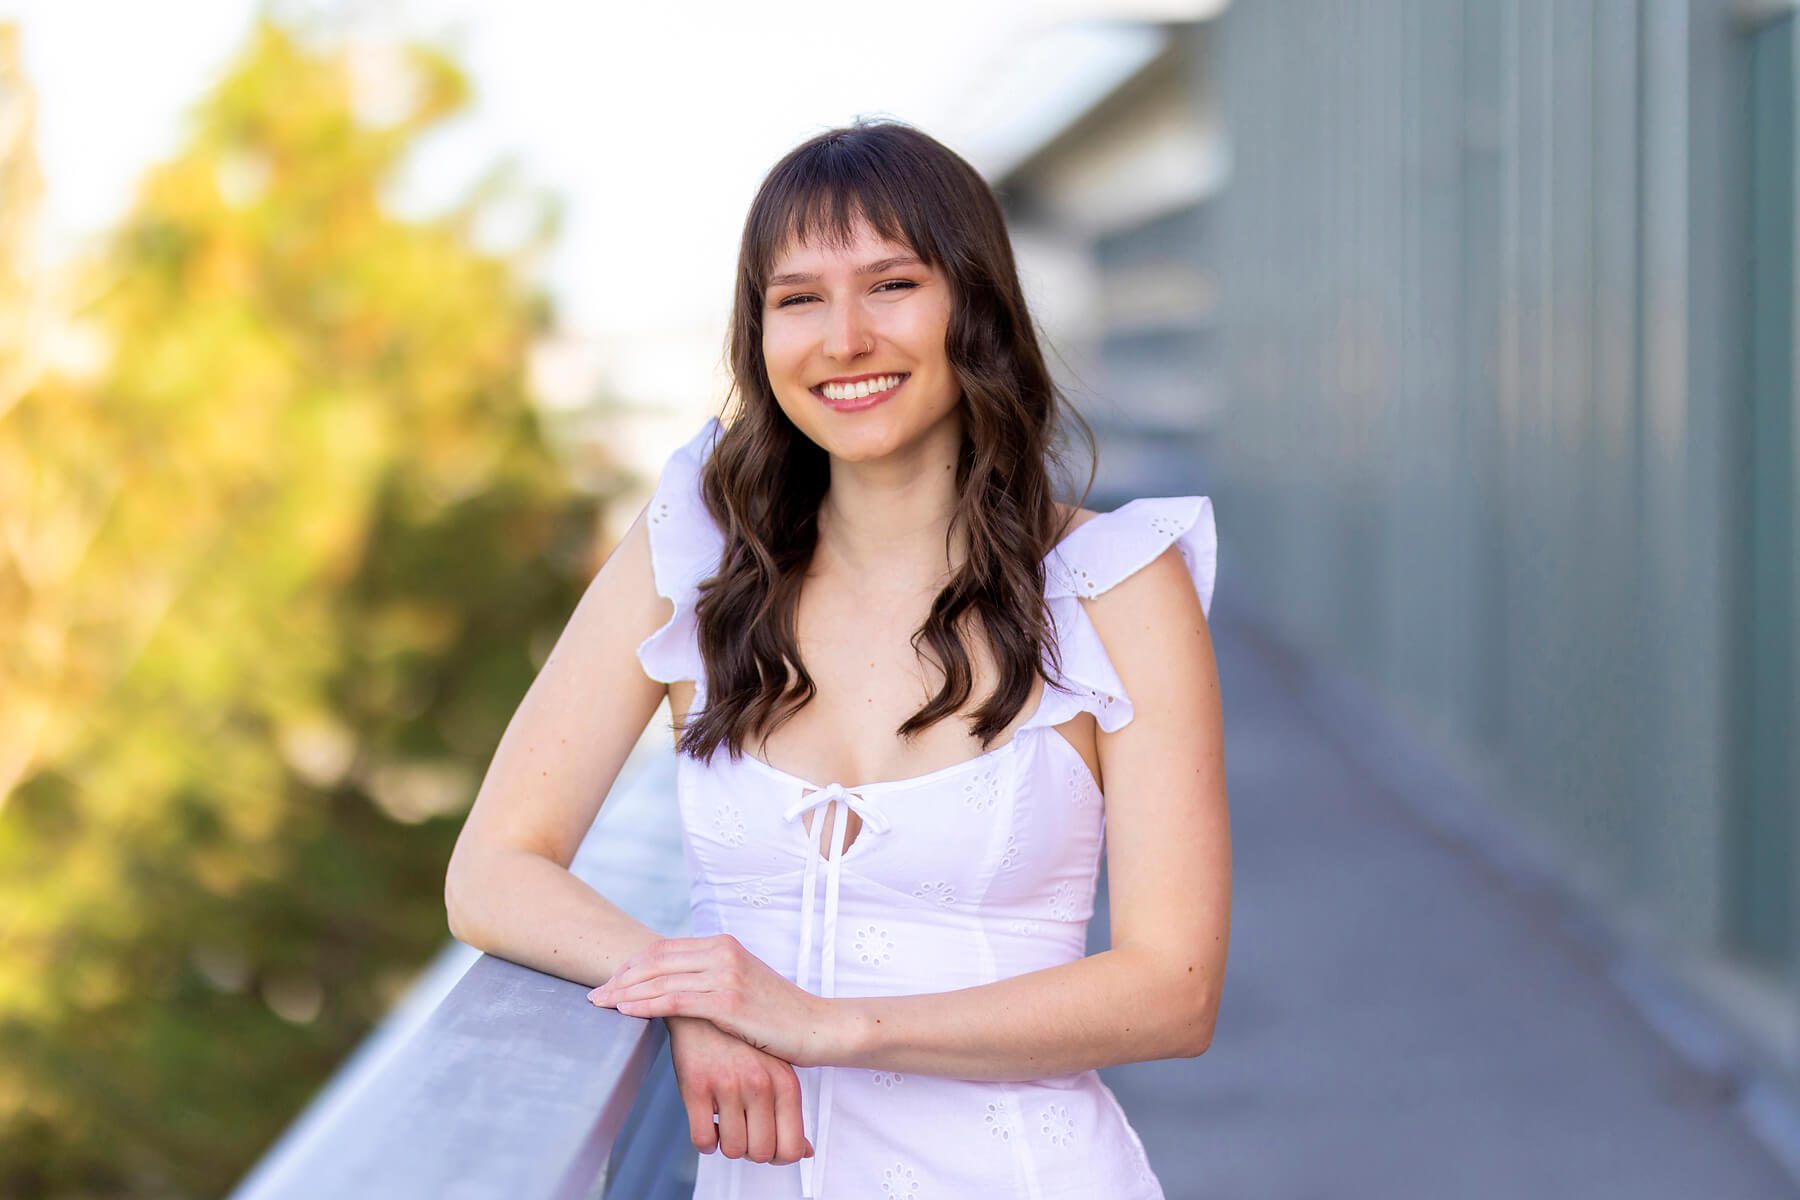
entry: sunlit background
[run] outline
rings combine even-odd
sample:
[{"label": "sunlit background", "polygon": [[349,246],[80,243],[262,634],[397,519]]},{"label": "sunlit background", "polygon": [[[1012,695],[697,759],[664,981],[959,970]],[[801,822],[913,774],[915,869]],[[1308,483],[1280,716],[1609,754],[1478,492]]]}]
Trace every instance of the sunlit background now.
[{"label": "sunlit background", "polygon": [[[1150,495],[1211,495],[1222,541],[1214,625],[1224,695],[1235,851],[1233,956],[1215,1045],[1201,1058],[1106,1071],[1170,1197],[1787,1196],[1800,1189],[1800,388],[1795,367],[1800,134],[1795,5],[1784,0],[1293,0],[683,4],[0,0],[0,1197],[326,1196],[408,1167],[405,1117],[452,1130],[472,1112],[510,1160],[470,1155],[468,1194],[552,1195],[521,1162],[601,1196],[685,1196],[693,1154],[656,1066],[600,1080],[568,1054],[549,1078],[563,1126],[447,1025],[492,1030],[513,1060],[566,1017],[498,994],[444,927],[443,867],[502,729],[594,571],[648,494],[661,461],[725,401],[724,338],[740,224],[763,173],[798,141],[862,115],[903,118],[959,151],[996,186],[1057,378],[1100,436],[1092,508]],[[576,873],[676,933],[686,901],[659,718],[614,791]],[[412,1088],[409,1063],[450,1061],[485,1109]]]}]

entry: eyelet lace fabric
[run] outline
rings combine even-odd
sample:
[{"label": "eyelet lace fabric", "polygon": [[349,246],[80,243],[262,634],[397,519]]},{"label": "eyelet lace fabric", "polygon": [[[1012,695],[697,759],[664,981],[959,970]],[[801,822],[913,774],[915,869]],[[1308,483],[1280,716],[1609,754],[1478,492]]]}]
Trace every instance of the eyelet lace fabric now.
[{"label": "eyelet lace fabric", "polygon": [[[1105,798],[1083,758],[1055,727],[1086,710],[1110,733],[1132,720],[1132,705],[1084,606],[1174,546],[1209,612],[1217,548],[1208,497],[1136,499],[1075,529],[1046,558],[1046,601],[1063,666],[1010,741],[963,763],[914,778],[867,783],[801,779],[749,755],[678,760],[677,786],[694,934],[728,933],[799,986],[822,996],[904,995],[958,990],[1071,961],[1084,955],[1104,838]],[[1028,1081],[986,1081],[852,1068],[800,1068],[803,1119],[815,1156],[782,1166],[702,1154],[694,1194],[698,1200],[889,1197],[1161,1198],[1164,1193],[1123,1110],[1095,1071]],[[696,710],[705,704],[706,685],[693,616],[699,583],[715,570],[724,542],[699,496],[699,470],[721,428],[715,418],[668,460],[647,513],[656,589],[674,605],[670,620],[637,648],[645,672],[661,682],[694,681]]]}]

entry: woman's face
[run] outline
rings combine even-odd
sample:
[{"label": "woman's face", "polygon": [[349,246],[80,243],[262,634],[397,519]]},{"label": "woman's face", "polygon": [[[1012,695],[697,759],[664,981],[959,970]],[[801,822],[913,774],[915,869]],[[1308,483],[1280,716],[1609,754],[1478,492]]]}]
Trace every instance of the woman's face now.
[{"label": "woman's face", "polygon": [[807,243],[789,247],[775,259],[764,298],[763,349],[766,369],[778,403],[795,426],[834,457],[846,461],[872,461],[922,444],[933,433],[961,440],[957,418],[961,391],[949,367],[945,344],[951,309],[950,283],[941,271],[925,266],[907,247],[883,240],[867,224],[859,224],[854,242],[841,252]]}]

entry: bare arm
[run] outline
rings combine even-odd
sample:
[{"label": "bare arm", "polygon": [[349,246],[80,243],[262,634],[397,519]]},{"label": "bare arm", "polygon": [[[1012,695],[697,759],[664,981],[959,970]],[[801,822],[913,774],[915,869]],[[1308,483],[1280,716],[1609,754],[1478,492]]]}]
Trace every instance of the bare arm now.
[{"label": "bare arm", "polygon": [[[670,617],[673,605],[655,591],[647,527],[642,512],[597,574],[505,731],[452,855],[446,877],[446,908],[452,935],[476,949],[585,985],[609,980],[621,963],[663,936],[625,913],[567,869],[630,751],[666,694],[666,685],[647,677],[635,649]],[[674,1067],[696,1150],[765,1163],[790,1164],[813,1152],[803,1128],[799,1083],[791,1063],[761,1052],[698,1017],[667,1020]]]},{"label": "bare arm", "polygon": [[621,961],[662,935],[615,906],[567,869],[627,756],[665,695],[666,686],[647,677],[635,654],[637,645],[667,620],[673,606],[655,592],[647,533],[641,513],[592,581],[503,735],[456,844],[446,875],[446,908],[451,934],[470,946],[566,979],[591,985],[606,980]]},{"label": "bare arm", "polygon": [[1085,604],[1133,703],[1133,720],[1098,739],[1105,795],[1112,948],[1099,954],[980,986],[939,993],[833,999],[832,1041],[819,1060],[828,1064],[967,1078],[1010,1080],[1040,1078],[1121,1063],[1202,1054],[1212,1039],[1228,949],[1231,867],[1220,694],[1209,628],[1185,568],[1171,550],[1128,579]]}]

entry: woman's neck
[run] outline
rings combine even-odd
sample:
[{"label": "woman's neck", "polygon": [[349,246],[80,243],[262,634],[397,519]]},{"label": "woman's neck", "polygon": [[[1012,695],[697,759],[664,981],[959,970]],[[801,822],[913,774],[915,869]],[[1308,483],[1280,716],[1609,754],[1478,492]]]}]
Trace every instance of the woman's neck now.
[{"label": "woman's neck", "polygon": [[946,536],[956,504],[960,428],[938,429],[909,448],[878,460],[855,462],[832,460],[830,486],[821,504],[814,570],[841,571],[882,592],[936,590],[966,555],[966,533],[960,527],[946,557]]}]

